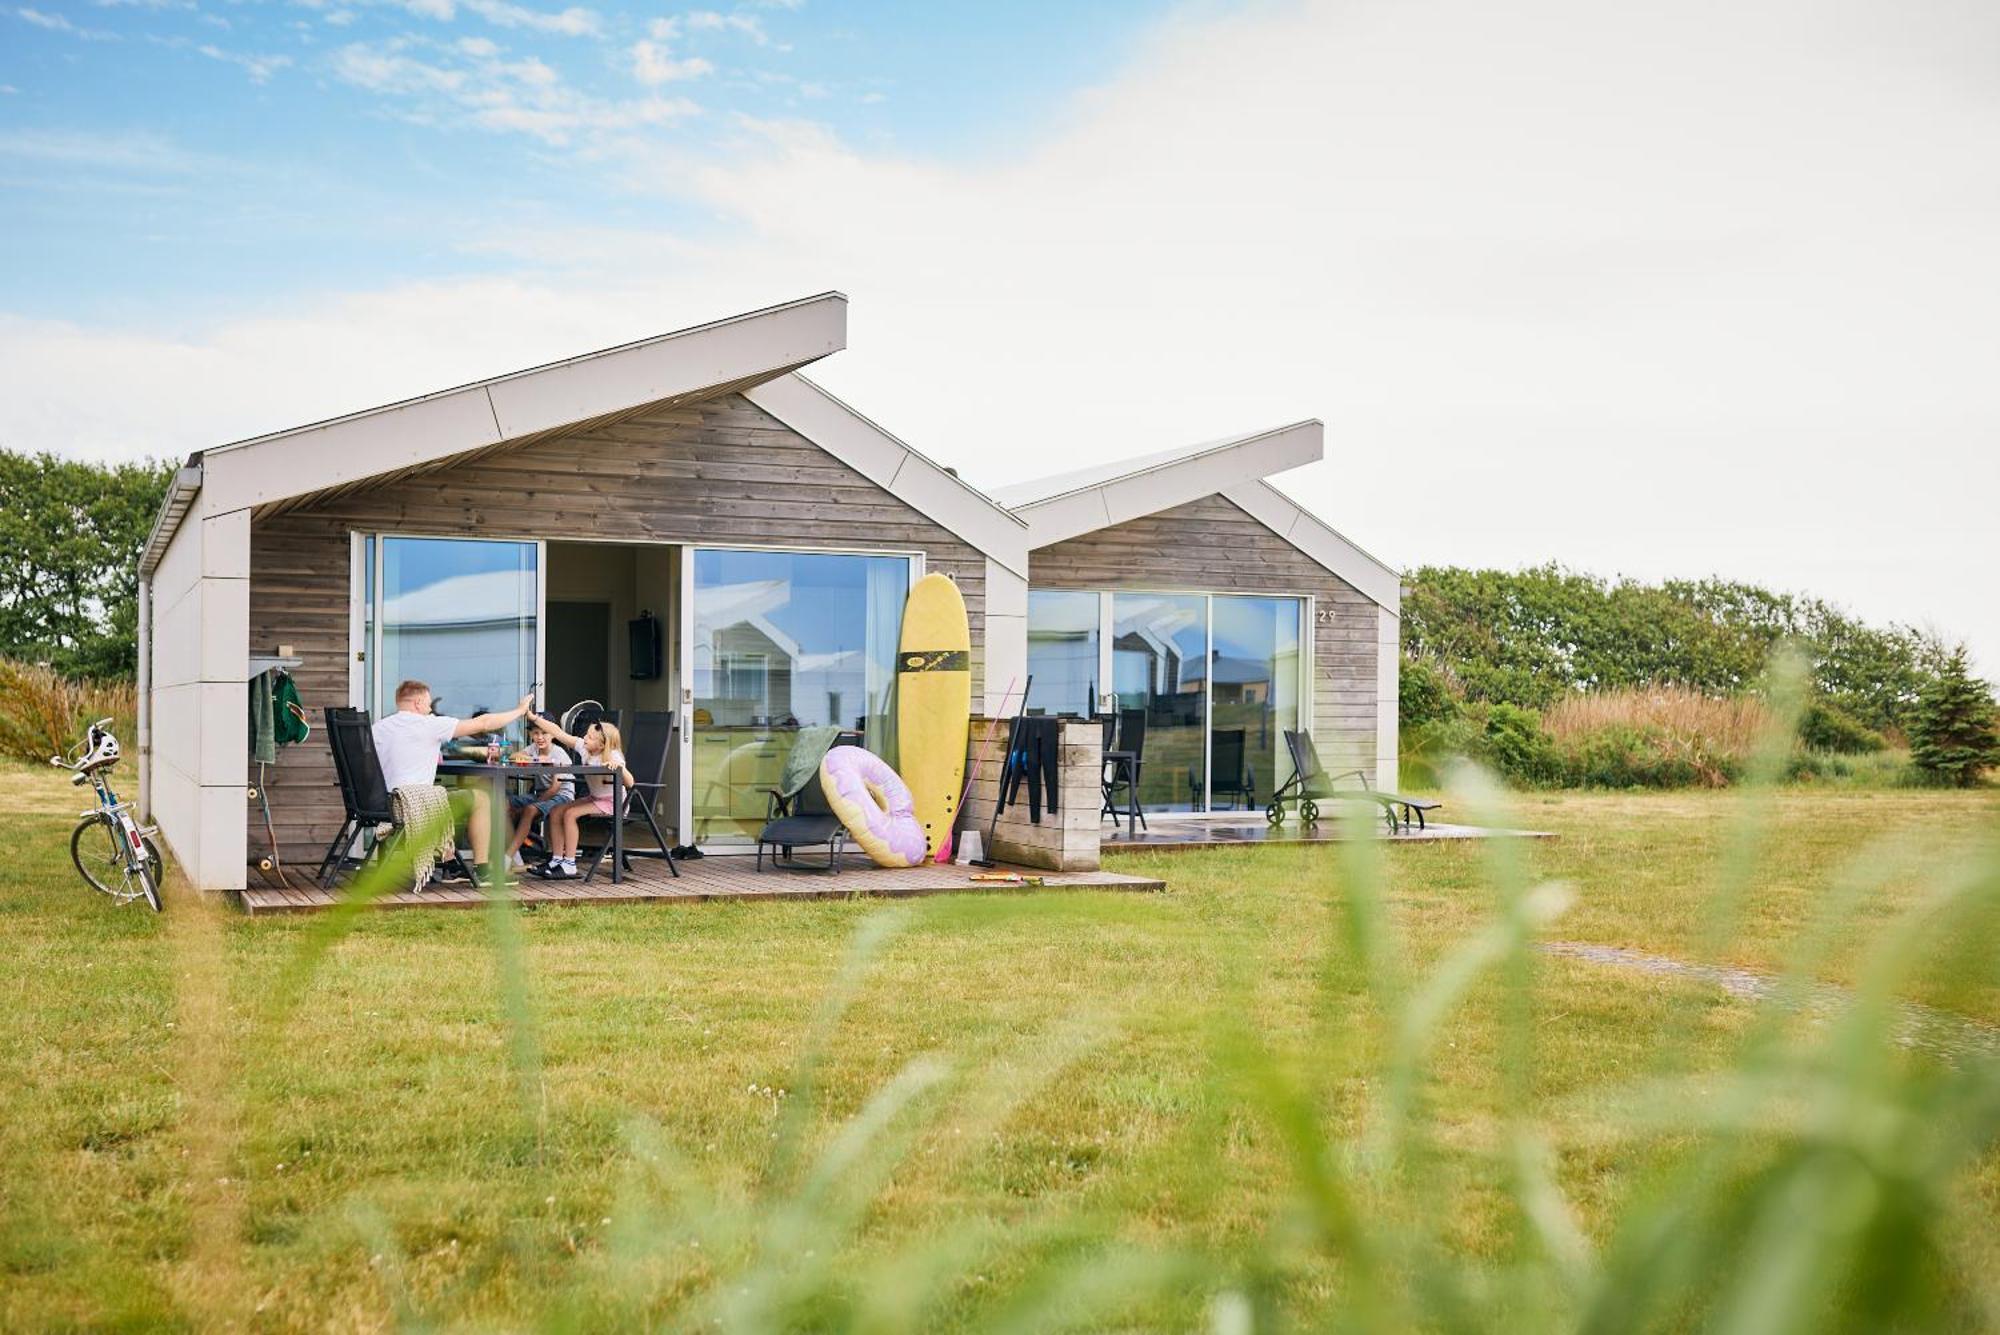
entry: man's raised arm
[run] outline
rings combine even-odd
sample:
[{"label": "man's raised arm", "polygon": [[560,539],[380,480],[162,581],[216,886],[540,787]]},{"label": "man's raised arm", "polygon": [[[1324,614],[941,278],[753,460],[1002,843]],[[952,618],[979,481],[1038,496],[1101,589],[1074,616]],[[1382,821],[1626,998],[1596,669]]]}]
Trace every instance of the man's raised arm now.
[{"label": "man's raised arm", "polygon": [[524,696],[516,707],[508,711],[495,713],[485,713],[470,718],[458,720],[454,732],[454,738],[462,738],[494,732],[506,727],[530,711],[533,704],[533,693]]}]

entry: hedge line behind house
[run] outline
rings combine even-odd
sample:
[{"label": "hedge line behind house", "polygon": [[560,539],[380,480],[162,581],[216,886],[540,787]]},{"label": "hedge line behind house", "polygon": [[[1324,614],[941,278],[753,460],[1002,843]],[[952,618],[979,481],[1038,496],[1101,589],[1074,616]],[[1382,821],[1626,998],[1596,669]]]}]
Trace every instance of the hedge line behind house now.
[{"label": "hedge line behind house", "polygon": [[[1760,693],[1770,662],[1781,645],[1792,644],[1806,657],[1810,693],[1789,767],[1795,779],[1873,782],[1974,782],[2000,755],[1965,740],[1993,734],[1990,687],[1965,680],[1964,658],[1911,626],[1870,627],[1823,601],[1717,580],[1644,583],[1595,577],[1551,565],[1515,572],[1425,566],[1414,575],[1403,602],[1402,733],[1407,784],[1434,783],[1447,759],[1462,755],[1485,763],[1518,784],[1535,786],[1720,787],[1738,780],[1769,717]],[[1929,742],[1948,717],[1955,741],[1948,746]],[[1920,760],[1913,768],[1901,747],[1908,742]]]}]

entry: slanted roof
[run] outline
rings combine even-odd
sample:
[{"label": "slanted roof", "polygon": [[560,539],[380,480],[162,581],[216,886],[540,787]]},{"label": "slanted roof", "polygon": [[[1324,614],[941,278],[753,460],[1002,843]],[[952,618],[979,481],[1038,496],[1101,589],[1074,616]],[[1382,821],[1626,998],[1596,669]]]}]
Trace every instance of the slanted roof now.
[{"label": "slanted roof", "polygon": [[1378,604],[1393,610],[1400,606],[1400,573],[1356,546],[1268,483],[1268,477],[1323,458],[1324,424],[1314,419],[1272,429],[1135,457],[995,489],[992,496],[1028,522],[1032,550],[1212,496],[1223,497]]},{"label": "slanted roof", "polygon": [[846,341],[846,297],[830,292],[339,417],[207,449],[189,459],[199,473],[195,491],[178,486],[160,514],[141,560],[140,574],[151,574],[188,508],[206,518],[243,509],[275,510],[312,498],[381,482],[664,405],[691,402],[753,387],[843,349]]}]

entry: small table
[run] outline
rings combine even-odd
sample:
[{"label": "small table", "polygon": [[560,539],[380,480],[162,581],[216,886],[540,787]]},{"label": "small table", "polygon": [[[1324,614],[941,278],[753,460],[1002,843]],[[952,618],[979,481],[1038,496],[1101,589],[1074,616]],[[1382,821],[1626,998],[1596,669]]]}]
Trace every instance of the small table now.
[{"label": "small table", "polygon": [[611,857],[613,865],[611,876],[614,884],[622,882],[623,848],[622,832],[625,792],[621,767],[585,764],[507,763],[461,760],[441,760],[438,766],[439,775],[491,779],[500,812],[506,811],[506,781],[511,778],[542,779],[557,775],[572,775],[581,779],[590,776],[610,776],[613,790],[613,814],[611,820]]}]

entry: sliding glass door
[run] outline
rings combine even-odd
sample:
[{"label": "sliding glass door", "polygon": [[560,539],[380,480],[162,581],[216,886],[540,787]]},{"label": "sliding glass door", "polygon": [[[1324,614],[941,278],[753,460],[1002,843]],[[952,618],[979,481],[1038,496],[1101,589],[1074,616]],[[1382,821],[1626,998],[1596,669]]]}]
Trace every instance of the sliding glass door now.
[{"label": "sliding glass door", "polygon": [[[1121,716],[1121,736],[1133,732],[1122,720],[1129,710],[1144,716],[1140,801],[1148,811],[1192,811],[1202,809],[1205,795],[1206,756],[1204,684],[1208,654],[1206,597],[1196,594],[1119,593],[1112,597],[1112,682]],[[1129,736],[1120,747],[1129,748]]]},{"label": "sliding glass door", "polygon": [[1290,771],[1281,733],[1298,727],[1300,675],[1300,603],[1293,598],[1216,595],[1211,602],[1213,648],[1209,662],[1211,809],[1254,807],[1268,800],[1273,789]]},{"label": "sliding glass door", "polygon": [[462,718],[488,710],[506,710],[534,688],[539,674],[541,587],[540,544],[528,542],[367,535],[361,537],[357,563],[362,583],[362,695],[364,705],[378,717],[394,708],[394,690],[403,679],[419,679],[431,686],[436,712]]},{"label": "sliding glass door", "polygon": [[1141,752],[1140,803],[1149,811],[1192,812],[1259,809],[1291,771],[1281,734],[1302,726],[1307,602],[1300,597],[1170,592],[1031,590],[1029,602],[1029,666],[1035,677],[1033,707],[1049,713],[1096,714],[1099,681],[1107,682],[1121,718],[1119,746]]},{"label": "sliding glass door", "polygon": [[692,812],[697,843],[741,843],[753,839],[766,820],[767,790],[775,787],[801,729],[826,725],[860,731],[868,748],[895,764],[892,690],[901,617],[913,576],[910,557],[755,550],[698,549],[693,553],[691,658],[693,762]]}]

